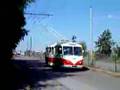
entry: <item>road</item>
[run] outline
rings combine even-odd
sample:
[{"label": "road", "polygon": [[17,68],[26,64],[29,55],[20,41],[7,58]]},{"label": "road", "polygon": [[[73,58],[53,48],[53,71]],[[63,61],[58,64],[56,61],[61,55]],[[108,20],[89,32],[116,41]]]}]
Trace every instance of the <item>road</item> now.
[{"label": "road", "polygon": [[28,88],[32,88],[32,90],[120,90],[120,78],[111,76],[100,72],[96,72],[91,70],[85,69],[80,70],[78,69],[63,69],[63,68],[56,70],[49,67],[44,64],[44,60],[22,60],[16,59],[18,60],[13,60],[13,61],[17,68],[18,68],[22,71],[24,71],[27,77],[28,78],[22,81],[25,81],[23,87],[22,87],[17,90],[20,90],[25,87]]}]

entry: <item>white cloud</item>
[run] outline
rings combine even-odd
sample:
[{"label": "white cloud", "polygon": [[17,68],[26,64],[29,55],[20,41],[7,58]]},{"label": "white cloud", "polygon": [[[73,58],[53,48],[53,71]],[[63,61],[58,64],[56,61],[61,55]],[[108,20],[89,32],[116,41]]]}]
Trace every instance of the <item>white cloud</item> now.
[{"label": "white cloud", "polygon": [[106,16],[111,19],[112,17],[113,19],[113,15],[109,14]]}]

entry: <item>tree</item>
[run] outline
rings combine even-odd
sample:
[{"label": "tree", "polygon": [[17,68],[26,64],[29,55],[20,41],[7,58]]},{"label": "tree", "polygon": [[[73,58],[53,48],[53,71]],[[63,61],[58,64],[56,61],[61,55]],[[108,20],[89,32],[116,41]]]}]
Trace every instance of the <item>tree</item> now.
[{"label": "tree", "polygon": [[88,54],[87,53],[86,49],[87,51],[87,46],[85,42],[83,41],[81,41],[80,43],[82,46],[83,51],[84,49],[84,55]]},{"label": "tree", "polygon": [[109,29],[105,30],[98,38],[98,41],[95,42],[97,51],[96,52],[100,53],[98,54],[110,55],[111,53],[111,48],[114,43],[113,44],[111,33]]},{"label": "tree", "polygon": [[[24,26],[26,23],[25,24],[24,10],[28,4],[32,2],[34,0],[3,0],[1,1],[0,10],[0,20],[1,24],[0,22],[1,27],[0,32],[0,43],[1,41],[0,46],[0,68],[1,74],[0,81],[2,84],[1,88],[4,88],[2,89],[7,90],[9,87],[9,90],[17,90],[12,88],[16,86],[15,84],[18,82],[13,83],[14,80],[16,81],[18,80],[17,76],[18,70],[16,70],[13,64],[12,64],[10,59],[11,59],[13,51],[16,47],[19,42],[23,39],[26,34],[27,36],[27,30],[25,30]],[[20,72],[19,74],[21,74]],[[14,77],[15,79],[13,79]]]},{"label": "tree", "polygon": [[120,45],[116,43],[115,43],[114,47],[112,49],[112,58],[114,62],[115,69],[115,73],[117,70],[117,60],[119,60],[120,58]]},{"label": "tree", "polygon": [[115,43],[114,47],[112,49],[112,54],[117,56],[116,57],[118,60],[120,57],[120,44],[116,43]]},{"label": "tree", "polygon": [[0,40],[2,43],[0,45],[0,59],[3,63],[4,62],[12,57],[12,53],[14,49],[15,49],[17,45],[20,41],[21,40],[23,39],[26,34],[27,36],[27,30],[25,30],[24,26],[26,23],[25,24],[24,10],[28,4],[32,2],[34,0],[11,0],[5,1],[3,0],[1,7],[1,14],[0,18],[1,17],[0,21],[2,25],[1,26],[2,30],[0,32],[1,36],[0,34]]},{"label": "tree", "polygon": [[88,50],[87,49],[87,46],[85,42],[83,41],[79,43],[81,44],[84,51]]}]

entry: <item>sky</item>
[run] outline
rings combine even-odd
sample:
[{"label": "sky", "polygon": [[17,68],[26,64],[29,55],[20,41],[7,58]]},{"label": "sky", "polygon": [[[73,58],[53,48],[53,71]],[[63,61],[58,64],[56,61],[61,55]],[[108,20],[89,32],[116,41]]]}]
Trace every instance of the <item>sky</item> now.
[{"label": "sky", "polygon": [[[93,36],[92,34],[93,40],[93,45],[96,40],[97,42],[98,37],[104,30],[109,29],[112,34],[112,39],[116,41],[116,42],[120,41],[120,0],[34,0],[36,1],[26,7],[25,12],[30,13],[38,13],[42,15],[28,15],[25,14],[26,19],[26,23],[25,28],[30,31],[29,32],[28,35],[24,37],[24,41],[23,39],[19,44],[16,49],[17,51],[22,50],[20,51],[25,51],[25,50],[30,48],[30,37],[32,38],[31,43],[32,41],[32,50],[36,51],[40,51],[44,50],[46,46],[62,39],[66,39],[71,40],[71,39],[74,34],[77,38],[77,41],[85,41],[87,45],[88,49],[89,49],[91,44],[90,37],[90,7],[92,7],[92,14],[93,12],[92,19],[92,30]],[[44,14],[49,14],[50,16],[43,15]]]}]

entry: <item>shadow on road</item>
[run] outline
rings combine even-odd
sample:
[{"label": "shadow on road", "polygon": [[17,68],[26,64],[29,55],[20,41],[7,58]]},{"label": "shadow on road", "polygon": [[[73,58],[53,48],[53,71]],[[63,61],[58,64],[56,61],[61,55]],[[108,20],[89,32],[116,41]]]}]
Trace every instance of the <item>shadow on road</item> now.
[{"label": "shadow on road", "polygon": [[[41,87],[47,87],[48,85],[41,83],[42,81],[53,80],[57,78],[62,77],[71,76],[65,73],[72,72],[81,72],[89,70],[87,68],[79,69],[64,69],[66,68],[53,69],[49,67],[46,67],[43,61],[42,63],[40,60],[13,60],[11,61],[14,67],[15,68],[12,68],[10,72],[8,74],[12,75],[12,77],[7,77],[10,82],[8,83],[10,87],[10,89],[8,90],[18,90],[22,89],[25,90],[25,88],[36,88],[38,88],[33,90],[42,90],[41,89]],[[58,72],[60,73],[55,73]],[[32,90],[34,89],[30,89]]]},{"label": "shadow on road", "polygon": [[80,72],[86,71],[90,70],[86,67],[82,67],[84,68],[79,69],[81,68],[52,68],[53,72],[61,72],[68,73],[71,72],[69,73]]}]

